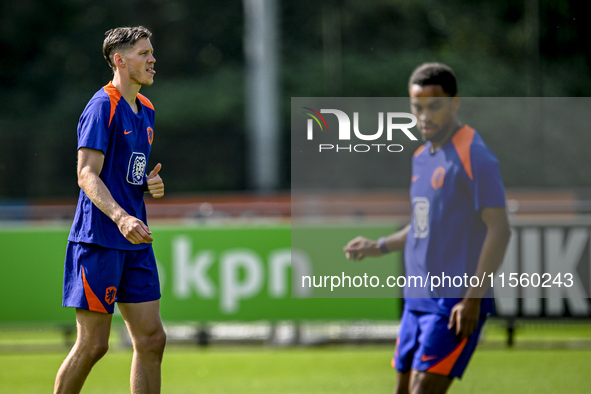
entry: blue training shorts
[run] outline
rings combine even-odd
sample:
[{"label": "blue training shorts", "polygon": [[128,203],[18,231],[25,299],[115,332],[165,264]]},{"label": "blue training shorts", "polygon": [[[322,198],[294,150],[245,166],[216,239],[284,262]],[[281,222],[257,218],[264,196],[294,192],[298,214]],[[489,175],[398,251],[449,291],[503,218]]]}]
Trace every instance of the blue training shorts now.
[{"label": "blue training shorts", "polygon": [[486,320],[486,315],[481,316],[477,328],[469,337],[458,340],[455,334],[455,327],[448,329],[449,316],[439,314],[411,311],[404,309],[392,365],[400,372],[404,373],[413,370],[429,372],[454,378],[461,378],[477,345],[481,330]]},{"label": "blue training shorts", "polygon": [[63,306],[79,308],[99,312],[112,314],[114,310],[114,302],[129,303],[137,303],[157,300],[161,298],[159,280],[153,249],[151,245],[144,249],[131,251],[105,248],[94,244],[68,242],[65,261],[63,293]]}]

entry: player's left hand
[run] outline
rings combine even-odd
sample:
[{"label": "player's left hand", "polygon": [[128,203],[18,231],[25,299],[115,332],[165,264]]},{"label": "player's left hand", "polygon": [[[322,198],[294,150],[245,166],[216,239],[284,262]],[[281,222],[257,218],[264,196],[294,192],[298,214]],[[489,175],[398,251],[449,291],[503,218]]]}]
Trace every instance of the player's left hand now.
[{"label": "player's left hand", "polygon": [[481,299],[477,298],[465,298],[452,308],[448,325],[448,329],[452,330],[455,326],[456,336],[463,338],[467,337],[475,331],[478,326],[480,314],[480,305]]},{"label": "player's left hand", "polygon": [[162,178],[158,174],[162,167],[162,166],[159,162],[150,173],[147,178],[148,191],[149,191],[153,198],[160,198],[164,196],[164,184]]}]

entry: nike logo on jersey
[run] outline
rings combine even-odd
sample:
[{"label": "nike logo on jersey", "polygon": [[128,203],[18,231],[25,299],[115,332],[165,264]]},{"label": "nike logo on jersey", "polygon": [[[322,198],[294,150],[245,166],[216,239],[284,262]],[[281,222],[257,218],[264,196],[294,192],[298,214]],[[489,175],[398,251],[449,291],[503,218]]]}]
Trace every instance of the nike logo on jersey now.
[{"label": "nike logo on jersey", "polygon": [[437,356],[430,356],[422,355],[421,360],[423,362],[425,362],[438,358]]},{"label": "nike logo on jersey", "polygon": [[124,130],[124,134],[126,135],[132,133],[133,131],[134,130],[126,131],[128,130]]}]

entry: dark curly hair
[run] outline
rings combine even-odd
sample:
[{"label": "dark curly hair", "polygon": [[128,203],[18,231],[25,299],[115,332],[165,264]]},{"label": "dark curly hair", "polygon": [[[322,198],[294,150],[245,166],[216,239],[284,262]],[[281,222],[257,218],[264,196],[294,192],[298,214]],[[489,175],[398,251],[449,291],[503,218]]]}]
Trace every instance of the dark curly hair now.
[{"label": "dark curly hair", "polygon": [[457,84],[455,75],[452,69],[447,65],[440,63],[424,63],[416,68],[411,75],[409,82],[409,88],[413,85],[418,85],[422,87],[428,85],[440,85],[445,93],[452,97],[457,94]]}]

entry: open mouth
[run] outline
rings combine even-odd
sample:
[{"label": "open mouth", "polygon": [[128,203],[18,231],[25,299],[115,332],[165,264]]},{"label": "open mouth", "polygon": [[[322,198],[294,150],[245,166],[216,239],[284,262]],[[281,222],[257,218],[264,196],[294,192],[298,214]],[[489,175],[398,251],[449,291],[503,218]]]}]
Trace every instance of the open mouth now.
[{"label": "open mouth", "polygon": [[151,67],[146,70],[146,71],[151,74],[155,74],[156,72],[153,67]]}]

